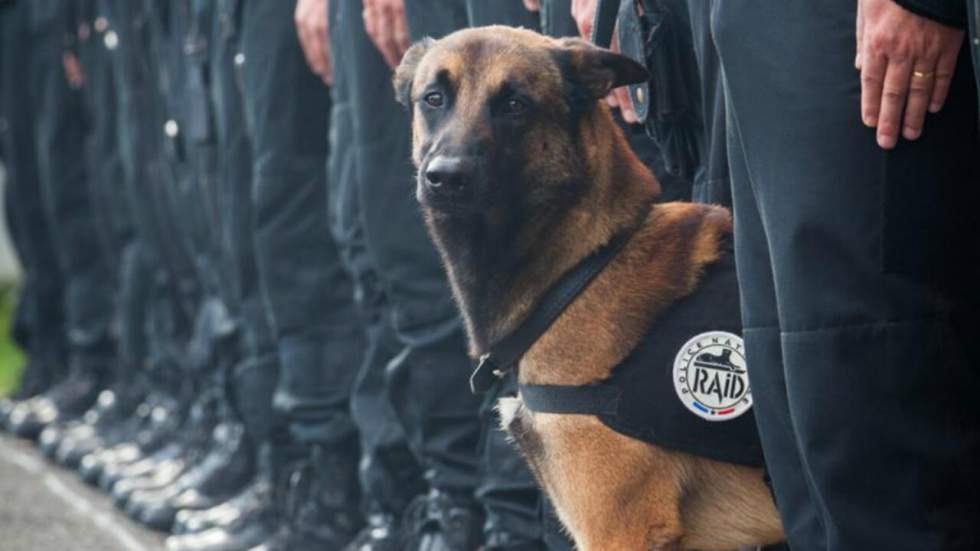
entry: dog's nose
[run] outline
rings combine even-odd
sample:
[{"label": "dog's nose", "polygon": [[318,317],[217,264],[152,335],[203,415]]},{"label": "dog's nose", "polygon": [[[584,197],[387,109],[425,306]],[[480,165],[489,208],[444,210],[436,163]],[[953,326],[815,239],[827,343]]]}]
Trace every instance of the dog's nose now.
[{"label": "dog's nose", "polygon": [[453,157],[440,155],[432,159],[428,164],[425,171],[426,184],[433,190],[446,191],[459,191],[466,187],[472,175],[473,163],[464,157]]}]

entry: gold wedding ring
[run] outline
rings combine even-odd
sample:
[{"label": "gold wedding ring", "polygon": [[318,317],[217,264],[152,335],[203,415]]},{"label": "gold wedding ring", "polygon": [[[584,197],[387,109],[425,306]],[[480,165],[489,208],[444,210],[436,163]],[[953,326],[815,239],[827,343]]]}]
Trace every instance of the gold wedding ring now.
[{"label": "gold wedding ring", "polygon": [[934,72],[933,72],[912,71],[914,72],[912,73],[914,77],[923,78],[931,78],[934,74]]}]

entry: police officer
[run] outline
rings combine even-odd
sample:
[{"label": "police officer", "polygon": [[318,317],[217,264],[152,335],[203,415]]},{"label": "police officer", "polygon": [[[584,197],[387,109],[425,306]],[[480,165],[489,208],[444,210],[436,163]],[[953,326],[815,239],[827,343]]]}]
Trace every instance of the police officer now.
[{"label": "police officer", "polygon": [[338,248],[329,234],[325,162],[330,104],[329,92],[306,65],[293,22],[296,2],[244,1],[241,54],[245,57],[241,69],[245,112],[251,137],[253,222],[259,280],[275,332],[276,352],[281,368],[273,404],[285,419],[290,436],[309,453],[310,475],[305,487],[290,488],[299,510],[285,514],[283,526],[260,550],[340,548],[360,530],[359,489],[356,475],[359,456],[356,427],[350,416],[350,398],[356,368],[361,364],[365,346],[364,329],[355,306],[352,280],[342,266]]},{"label": "police officer", "polygon": [[[730,120],[729,147],[736,225],[735,243],[754,407],[776,498],[792,549],[975,549],[980,543],[977,519],[980,476],[975,459],[980,445],[977,410],[976,348],[969,341],[976,330],[977,230],[974,208],[978,180],[977,100],[962,32],[966,15],[963,2],[867,0],[824,2],[717,2],[712,26],[724,72]],[[856,41],[855,19],[862,31]]]},{"label": "police officer", "polygon": [[[397,525],[390,525],[388,538],[375,538],[368,532],[356,541],[373,549],[475,549],[481,539],[482,515],[473,497],[478,481],[479,401],[466,392],[469,367],[461,324],[437,255],[427,236],[412,195],[407,114],[395,101],[390,82],[393,66],[410,43],[403,15],[393,28],[378,19],[393,10],[402,15],[399,6],[363,3],[358,0],[339,0],[330,3],[330,42],[334,57],[335,100],[345,108],[335,110],[331,123],[336,143],[349,142],[347,167],[351,170],[341,181],[331,181],[332,192],[356,199],[359,216],[350,222],[360,227],[343,233],[363,232],[366,248],[378,279],[380,332],[378,345],[387,357],[383,386],[414,455],[422,465],[429,490],[402,511],[386,511],[391,515],[404,517],[403,547],[397,547]],[[367,32],[375,33],[384,28],[394,48],[376,49]],[[434,10],[428,14],[435,19],[455,16]],[[335,156],[334,166],[343,166]],[[375,430],[362,424],[362,430]]]},{"label": "police officer", "polygon": [[69,378],[44,397],[18,405],[8,415],[8,424],[16,433],[26,436],[37,436],[44,426],[78,416],[94,403],[96,395],[111,375],[114,347],[109,331],[113,302],[108,266],[100,249],[89,198],[82,146],[86,133],[79,90],[71,87],[65,76],[62,59],[67,12],[58,2],[35,2],[13,6],[21,15],[21,28],[16,31],[24,38],[11,53],[29,60],[27,70],[15,81],[26,86],[25,103],[17,103],[17,110],[33,117],[32,137],[22,136],[33,140],[45,220],[52,240],[58,268],[65,278],[62,293],[65,322],[61,328],[67,335]]},{"label": "police officer", "polygon": [[[124,178],[117,137],[116,99],[109,53],[101,34],[94,29],[98,11],[93,0],[80,0],[66,5],[68,12],[64,62],[66,77],[71,85],[80,87],[84,101],[84,112],[90,122],[84,157],[87,167],[90,200],[101,251],[109,268],[107,285],[114,290],[119,288],[126,249],[132,241],[133,229],[124,195],[118,193],[118,183]],[[115,438],[117,425],[133,413],[145,394],[138,373],[141,360],[124,360],[117,347],[112,385],[103,390],[95,407],[69,429],[60,433],[46,429],[40,437],[40,448],[68,467],[75,467],[83,456],[103,445],[105,440]],[[111,339],[119,345],[120,327],[127,325],[118,322],[121,311],[132,307],[123,303],[139,296],[113,291],[114,308],[106,311],[110,318]]]},{"label": "police officer", "polygon": [[22,108],[32,100],[30,90],[24,85],[31,63],[30,55],[25,55],[25,45],[29,44],[29,12],[25,3],[4,2],[0,7],[0,22],[4,28],[0,40],[2,52],[0,88],[0,106],[5,128],[2,134],[6,174],[5,203],[9,231],[24,272],[15,318],[14,339],[29,355],[20,388],[11,399],[0,401],[0,421],[5,427],[10,412],[21,401],[41,394],[63,378],[66,365],[66,334],[61,329],[64,325],[62,295],[63,281],[55,256],[54,247],[44,213],[35,148],[33,123],[30,110]]}]

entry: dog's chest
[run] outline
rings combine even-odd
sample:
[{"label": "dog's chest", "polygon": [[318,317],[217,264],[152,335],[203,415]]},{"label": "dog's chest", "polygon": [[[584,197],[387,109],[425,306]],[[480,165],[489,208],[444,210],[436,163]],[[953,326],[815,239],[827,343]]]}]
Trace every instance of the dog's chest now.
[{"label": "dog's chest", "polygon": [[[545,425],[539,419],[588,420],[592,423],[630,438],[665,448],[731,463],[753,466],[762,465],[761,449],[752,412],[752,399],[741,332],[738,293],[733,261],[727,256],[711,267],[694,293],[678,300],[665,310],[630,354],[611,370],[608,379],[589,384],[551,380],[550,384],[520,384],[520,404],[509,409],[514,412],[507,427],[529,457],[540,451]],[[571,371],[574,367],[574,360],[564,357],[560,366]],[[537,354],[532,363],[537,364],[548,360]],[[549,425],[565,428],[566,423],[549,423]]]}]

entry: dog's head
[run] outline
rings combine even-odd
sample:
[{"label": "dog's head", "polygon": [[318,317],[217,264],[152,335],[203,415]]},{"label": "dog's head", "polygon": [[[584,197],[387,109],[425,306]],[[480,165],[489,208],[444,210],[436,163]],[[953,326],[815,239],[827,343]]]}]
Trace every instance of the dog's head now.
[{"label": "dog's head", "polygon": [[418,169],[417,196],[425,208],[445,214],[469,214],[499,207],[533,213],[536,206],[579,195],[586,183],[584,164],[596,137],[583,138],[582,122],[601,106],[599,100],[616,87],[648,79],[645,68],[628,58],[577,39],[552,39],[524,29],[497,26],[463,30],[437,41],[426,39],[410,48],[397,70],[394,83],[398,100],[413,110],[413,159]]}]

